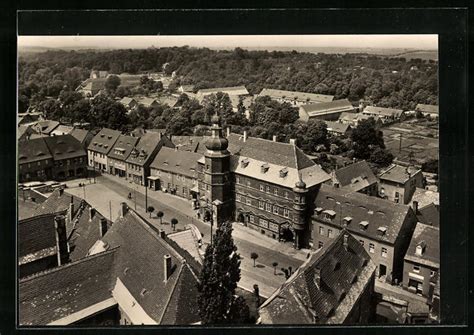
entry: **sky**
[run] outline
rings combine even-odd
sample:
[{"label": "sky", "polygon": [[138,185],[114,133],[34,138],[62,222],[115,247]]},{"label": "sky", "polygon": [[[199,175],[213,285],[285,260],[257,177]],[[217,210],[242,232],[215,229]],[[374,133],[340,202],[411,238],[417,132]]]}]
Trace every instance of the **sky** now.
[{"label": "sky", "polygon": [[438,35],[432,35],[244,35],[224,35],[191,36],[187,35],[175,36],[163,36],[158,36],[18,36],[18,43],[20,47],[31,46],[36,46],[56,48],[82,48],[86,47],[107,49],[122,48],[138,48],[180,46],[187,45],[191,47],[207,47],[212,49],[241,47],[246,48],[256,48],[275,47],[292,48],[329,47],[360,48],[400,48],[430,50],[438,50]]}]

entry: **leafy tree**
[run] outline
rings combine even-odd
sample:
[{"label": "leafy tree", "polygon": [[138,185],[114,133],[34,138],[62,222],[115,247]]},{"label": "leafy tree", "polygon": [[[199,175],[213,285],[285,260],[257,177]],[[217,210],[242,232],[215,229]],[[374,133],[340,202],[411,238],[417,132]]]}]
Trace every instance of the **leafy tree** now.
[{"label": "leafy tree", "polygon": [[117,76],[115,75],[111,75],[106,79],[105,84],[105,88],[109,91],[114,91],[119,87],[121,83],[121,79]]},{"label": "leafy tree", "polygon": [[232,236],[232,226],[230,222],[223,222],[217,229],[215,235],[213,244],[206,248],[202,270],[199,277],[198,290],[199,294],[198,299],[199,313],[203,324],[220,324],[243,323],[248,321],[249,317],[249,312],[248,307],[243,299],[235,296],[235,290],[240,279],[240,257],[237,252],[237,248],[234,243]]},{"label": "leafy tree", "polygon": [[276,269],[278,265],[278,262],[273,262],[272,265],[274,269],[274,275],[276,275]]},{"label": "leafy tree", "polygon": [[157,216],[160,220],[160,224],[162,224],[162,219],[164,215],[165,214],[161,211],[158,211],[157,214]]},{"label": "leafy tree", "polygon": [[381,147],[376,147],[371,153],[369,161],[375,164],[379,167],[385,167],[392,163],[394,156],[389,152],[385,149],[379,148]]},{"label": "leafy tree", "polygon": [[27,111],[29,106],[29,98],[25,95],[19,95],[18,100],[18,111],[19,113],[23,113]]},{"label": "leafy tree", "polygon": [[361,121],[358,126],[354,128],[351,134],[351,138],[353,142],[354,152],[355,157],[361,159],[369,159],[373,150],[378,146],[382,149],[385,148],[382,131],[377,129],[375,120],[373,118],[369,118],[369,119]]},{"label": "leafy tree", "polygon": [[93,99],[91,103],[91,107],[89,119],[93,127],[106,127],[114,129],[123,129],[127,126],[128,122],[127,112],[124,106],[118,102],[107,96],[103,95],[99,95]]},{"label": "leafy tree", "polygon": [[253,252],[250,255],[250,256],[253,261],[253,265],[255,268],[256,264],[256,259],[259,257],[257,253]]},{"label": "leafy tree", "polygon": [[151,216],[155,209],[153,206],[148,206],[147,210],[150,214],[150,219],[151,217]]},{"label": "leafy tree", "polygon": [[176,218],[172,218],[171,221],[171,225],[173,229],[174,232],[176,228],[177,223],[178,225],[178,220]]},{"label": "leafy tree", "polygon": [[422,171],[424,171],[430,173],[438,173],[438,159],[430,159],[428,160],[422,164]]}]

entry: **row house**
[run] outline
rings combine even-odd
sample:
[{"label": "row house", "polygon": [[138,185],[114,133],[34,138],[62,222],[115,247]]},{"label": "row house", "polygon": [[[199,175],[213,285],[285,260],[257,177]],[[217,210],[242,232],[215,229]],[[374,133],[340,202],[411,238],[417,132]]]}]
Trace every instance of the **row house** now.
[{"label": "row house", "polygon": [[312,216],[313,226],[312,234],[314,246],[320,248],[335,239],[341,230],[345,229],[353,235],[365,248],[377,266],[377,277],[384,279],[389,282],[401,282],[403,277],[403,260],[411,240],[416,224],[416,217],[411,207],[405,205],[397,204],[375,197],[360,193],[346,193],[327,185],[323,185],[315,200],[315,208]]},{"label": "row house", "polygon": [[344,229],[331,243],[322,250],[313,253],[281,287],[260,306],[258,324],[320,324],[356,324],[358,325],[371,323],[375,308],[373,303],[375,282],[375,265],[370,256],[358,240]]},{"label": "row house", "polygon": [[421,169],[410,166],[404,166],[396,164],[393,164],[378,175],[379,181],[379,196],[390,201],[403,204],[408,204],[410,201],[417,188],[424,188],[424,178]]},{"label": "row house", "polygon": [[404,259],[403,287],[416,294],[432,299],[436,286],[439,280],[440,243],[439,236],[439,228],[428,225],[418,222],[416,227],[410,244]]},{"label": "row house", "polygon": [[104,172],[109,172],[110,170],[108,164],[108,155],[117,140],[121,134],[121,132],[117,130],[113,130],[108,128],[102,128],[92,140],[89,145],[87,149],[88,153],[88,165],[92,168],[99,171]]},{"label": "row house", "polygon": [[128,158],[131,152],[138,142],[139,138],[125,135],[120,135],[110,151],[108,155],[108,162],[109,170],[110,174],[115,175],[121,177],[126,177],[127,175],[126,161]]},{"label": "row house", "polygon": [[263,88],[261,92],[258,95],[258,97],[264,96],[268,96],[272,99],[277,101],[281,103],[286,102],[291,104],[294,106],[299,106],[309,104],[325,103],[333,101],[334,96],[330,95],[319,94],[302,92]]},{"label": "row house", "polygon": [[173,148],[174,146],[172,142],[165,136],[160,133],[152,133],[146,133],[141,137],[136,145],[130,152],[130,154],[126,160],[126,165],[127,177],[135,183],[141,185],[147,185],[147,179],[150,174],[150,166],[157,154],[163,146]]},{"label": "row house", "polygon": [[37,138],[35,139],[20,141],[18,144],[18,163],[19,169],[18,174],[19,182],[38,181],[43,181],[52,179],[54,163],[52,154],[51,154],[47,145],[43,138]]},{"label": "row house", "polygon": [[249,137],[244,131],[244,135],[231,134],[224,139],[220,125],[220,119],[217,115],[212,118],[211,136],[206,143],[207,151],[198,162],[199,193],[201,197],[200,212],[206,220],[211,214],[214,220],[235,220],[270,237],[294,242],[295,248],[308,246],[310,237],[308,210],[321,184],[330,178],[321,168],[312,161],[296,146],[294,141],[284,143]]},{"label": "row house", "polygon": [[165,147],[163,147],[156,156],[150,166],[149,187],[154,190],[159,190],[171,193],[187,199],[196,199],[198,190],[197,185],[197,162],[202,156],[202,154]]}]

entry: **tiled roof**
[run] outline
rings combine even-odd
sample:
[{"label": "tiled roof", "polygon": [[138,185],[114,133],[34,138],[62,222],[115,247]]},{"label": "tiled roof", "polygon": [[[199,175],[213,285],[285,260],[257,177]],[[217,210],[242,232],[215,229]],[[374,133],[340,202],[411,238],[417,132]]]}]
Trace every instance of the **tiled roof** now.
[{"label": "tiled roof", "polygon": [[325,121],[327,128],[328,131],[336,132],[340,134],[346,134],[346,132],[350,129],[350,125],[348,124],[344,124],[339,122],[329,121]]},{"label": "tiled roof", "polygon": [[386,180],[398,183],[405,184],[411,178],[415,175],[422,172],[420,171],[422,170],[411,167],[407,167],[399,165],[393,164],[389,167],[383,171],[379,174],[379,180]]},{"label": "tiled roof", "polygon": [[153,98],[150,98],[147,97],[139,99],[138,103],[146,107],[150,107],[154,104],[157,103],[157,100]]},{"label": "tiled roof", "polygon": [[355,109],[350,102],[346,99],[342,99],[340,100],[336,100],[328,102],[324,102],[311,104],[302,105],[301,108],[311,117],[325,114],[343,112],[347,112],[351,111]]},{"label": "tiled roof", "polygon": [[333,100],[334,96],[330,95],[326,95],[320,94],[310,93],[294,91],[287,91],[283,90],[271,89],[264,88],[259,94],[259,96],[269,96],[276,99],[296,100],[302,102],[329,102]]},{"label": "tiled roof", "polygon": [[18,221],[18,243],[19,247],[18,252],[19,258],[51,247],[56,247],[56,240],[54,214],[45,214]]},{"label": "tiled roof", "polygon": [[125,161],[128,157],[132,149],[134,148],[138,141],[138,139],[139,138],[125,135],[120,135],[110,151],[108,155],[109,158],[111,158]]},{"label": "tiled roof", "polygon": [[362,113],[367,114],[376,114],[386,116],[390,116],[399,117],[403,112],[403,110],[399,109],[388,108],[373,106],[368,106],[366,107],[365,107]]},{"label": "tiled roof", "polygon": [[33,125],[33,127],[38,133],[47,134],[49,135],[54,129],[60,125],[61,124],[57,121],[49,120],[41,120],[43,121],[38,121],[37,123]]},{"label": "tiled roof", "polygon": [[377,183],[377,179],[370,168],[366,161],[360,161],[339,169],[335,171],[335,176],[339,183],[341,188],[348,187],[352,190],[357,192],[357,191],[375,183]]},{"label": "tiled roof", "polygon": [[[319,184],[331,178],[330,176],[311,160],[298,148],[294,145],[280,142],[276,142],[250,137],[244,142],[242,136],[235,134],[231,134],[228,138],[229,142],[229,150],[232,154],[231,161],[231,169],[234,173],[243,175],[292,188],[299,179],[299,174],[308,187]],[[264,173],[261,168],[263,164],[267,164],[268,168]],[[286,174],[280,175],[281,170],[286,170]],[[242,160],[248,161],[248,164],[242,165]]]},{"label": "tiled roof", "polygon": [[203,136],[176,136],[172,135],[171,140],[176,147],[180,150],[185,151],[198,152],[202,154],[207,150],[205,146],[205,137]]},{"label": "tiled roof", "polygon": [[190,92],[194,91],[194,85],[190,84],[188,85],[181,85],[182,90],[185,92]]},{"label": "tiled roof", "polygon": [[[125,216],[116,220],[102,240],[110,247],[120,246],[120,253],[116,263],[116,274],[146,313],[158,323],[178,318],[182,318],[191,323],[199,321],[196,302],[189,298],[195,295],[197,279],[188,273],[189,267],[182,257],[151,228],[146,221],[130,209]],[[170,255],[172,266],[171,276],[164,282],[164,255]],[[176,314],[176,307],[185,306],[186,315]]]},{"label": "tiled roof", "polygon": [[115,249],[85,258],[20,280],[19,287],[19,325],[46,325],[67,316],[110,298],[115,282],[113,267],[116,250]]},{"label": "tiled roof", "polygon": [[[372,239],[390,243],[394,243],[399,236],[400,230],[406,218],[412,210],[410,206],[394,203],[386,200],[360,193],[346,193],[342,190],[323,184],[315,200],[315,208],[319,208],[323,210],[318,214],[316,210],[313,215],[314,219],[341,227],[342,228],[344,224],[344,218],[350,217],[351,221],[347,226],[347,230],[357,235],[365,236]],[[324,210],[333,210],[335,214],[329,222],[325,217]],[[360,223],[364,221],[368,223],[366,228],[362,229]],[[381,234],[378,230],[382,227],[386,228],[385,234]]]},{"label": "tiled roof", "polygon": [[134,100],[136,99],[128,97],[124,97],[120,100],[120,104],[121,103],[124,105],[129,105],[132,101],[136,101]]},{"label": "tiled roof", "polygon": [[181,248],[187,252],[199,263],[202,263],[203,259],[199,251],[199,246],[198,241],[203,237],[196,236],[193,229],[186,229],[186,230],[178,232],[167,234],[167,238],[173,241]]},{"label": "tiled roof", "polygon": [[416,189],[412,197],[412,202],[417,200],[418,204],[418,208],[420,209],[431,204],[432,203],[438,206],[439,204],[439,193],[430,190],[426,190],[421,188],[416,188]]},{"label": "tiled roof", "polygon": [[[335,240],[311,256],[260,308],[259,313],[263,324],[343,324],[350,312],[354,304],[367,287],[374,274],[376,266],[359,242],[347,232],[343,230]],[[345,235],[347,239],[347,250],[344,246]]]},{"label": "tiled roof", "polygon": [[170,107],[174,107],[176,104],[178,100],[179,99],[173,96],[163,96],[159,98],[158,97],[157,101],[162,104],[167,105]]},{"label": "tiled roof", "polygon": [[416,109],[418,111],[426,113],[435,114],[439,114],[439,106],[437,105],[418,104],[417,104]]},{"label": "tiled roof", "polygon": [[43,137],[40,138],[32,139],[25,141],[20,141],[18,144],[18,163],[22,164],[39,161],[53,158],[46,143]]},{"label": "tiled roof", "polygon": [[356,113],[344,112],[339,116],[339,120],[342,120],[348,122],[353,122],[357,120],[357,116],[360,115]]},{"label": "tiled roof", "polygon": [[74,128],[70,126],[62,125],[60,125],[54,129],[51,133],[53,135],[59,135],[70,134]]},{"label": "tiled roof", "polygon": [[159,146],[161,142],[163,137],[160,133],[155,133],[152,132],[143,134],[144,135],[140,137],[138,142],[135,147],[131,150],[130,154],[127,159],[126,162],[135,164],[140,165],[144,165],[149,162],[154,158],[153,153],[158,146]]},{"label": "tiled roof", "polygon": [[118,138],[121,134],[120,131],[110,129],[106,128],[102,128],[99,132],[92,140],[87,149],[93,151],[107,155],[110,151]]},{"label": "tiled roof", "polygon": [[438,206],[436,206],[436,205],[432,203],[420,209],[418,209],[417,217],[419,222],[436,227],[439,227],[440,219]]},{"label": "tiled roof", "polygon": [[196,165],[197,167],[197,160],[203,156],[198,153],[172,149],[172,148],[163,147],[156,156],[150,166],[152,168],[187,176],[193,178],[197,178]]},{"label": "tiled roof", "polygon": [[74,158],[78,157],[87,156],[86,152],[82,145],[76,138],[69,134],[65,134],[67,135],[52,136],[44,138],[45,141],[52,155],[54,160],[60,160]]},{"label": "tiled roof", "polygon": [[80,143],[85,144],[86,144],[87,139],[89,136],[92,137],[91,133],[87,130],[83,129],[75,128],[71,131],[70,135],[71,135],[79,141]]},{"label": "tiled roof", "polygon": [[[439,228],[426,225],[421,223],[417,223],[416,227],[413,234],[409,247],[406,253],[405,259],[410,261],[415,262],[426,265],[432,267],[439,268],[440,251]],[[423,245],[423,251],[422,255],[416,255],[416,249],[418,245]]]}]

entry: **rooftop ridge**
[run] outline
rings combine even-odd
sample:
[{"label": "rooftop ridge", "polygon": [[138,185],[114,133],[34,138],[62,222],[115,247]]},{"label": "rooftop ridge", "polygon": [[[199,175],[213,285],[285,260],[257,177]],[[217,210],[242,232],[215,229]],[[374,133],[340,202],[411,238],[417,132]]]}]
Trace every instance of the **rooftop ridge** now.
[{"label": "rooftop ridge", "polygon": [[179,280],[184,268],[183,263],[179,268],[177,275],[177,280],[174,281],[171,291],[169,295],[165,304],[165,306],[163,309],[163,311],[159,318],[160,319],[156,322],[160,325],[164,316],[168,310],[169,305],[178,284]]},{"label": "rooftop ridge", "polygon": [[117,246],[108,250],[95,254],[86,256],[82,258],[72,262],[50,269],[49,269],[39,272],[33,274],[24,278],[20,279],[19,284],[23,283],[39,277],[45,276],[45,275],[59,271],[60,271],[65,268],[72,267],[95,258],[101,257],[111,253],[114,253],[121,246]]},{"label": "rooftop ridge", "polygon": [[44,213],[46,214],[41,214],[26,218],[19,220],[18,219],[18,224],[19,224],[32,221],[37,219],[46,217],[50,216],[54,217],[59,213]]}]

